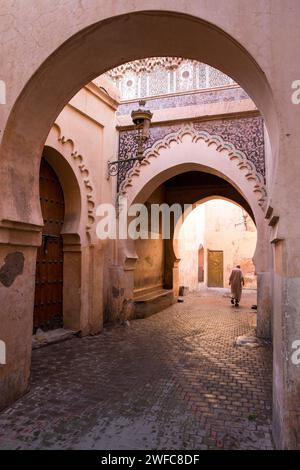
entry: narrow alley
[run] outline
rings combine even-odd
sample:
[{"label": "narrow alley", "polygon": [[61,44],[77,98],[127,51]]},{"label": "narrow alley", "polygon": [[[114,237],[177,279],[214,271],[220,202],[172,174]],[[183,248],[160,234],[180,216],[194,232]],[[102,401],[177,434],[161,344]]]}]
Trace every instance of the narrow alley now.
[{"label": "narrow alley", "polygon": [[31,390],[12,406],[0,414],[0,449],[7,449],[251,449],[271,449],[271,384],[272,356],[270,344],[255,348],[240,347],[233,344],[237,336],[254,334],[256,314],[250,307],[255,301],[254,294],[245,293],[239,309],[230,306],[229,299],[218,291],[209,293],[196,293],[186,296],[183,303],[178,303],[146,319],[133,321],[129,324],[107,329],[97,336],[73,339],[33,351]]}]

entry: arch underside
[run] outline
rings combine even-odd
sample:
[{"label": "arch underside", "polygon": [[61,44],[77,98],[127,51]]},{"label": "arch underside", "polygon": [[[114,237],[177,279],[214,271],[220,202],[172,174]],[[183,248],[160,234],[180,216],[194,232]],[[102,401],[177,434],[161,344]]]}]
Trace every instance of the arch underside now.
[{"label": "arch underside", "polygon": [[230,183],[224,179],[211,173],[193,171],[189,171],[177,175],[166,181],[164,185],[168,192],[168,201],[170,204],[175,203],[180,199],[180,203],[193,205],[202,203],[213,198],[218,198],[227,200],[235,203],[244,209],[250,215],[255,223],[255,218],[252,210],[249,204],[238,190]]},{"label": "arch underside", "polygon": [[[267,254],[264,245],[266,241],[266,224],[264,216],[264,207],[267,195],[263,180],[242,152],[237,150],[218,136],[212,136],[205,132],[197,132],[189,126],[176,133],[169,134],[162,140],[157,142],[145,152],[145,158],[141,164],[134,167],[128,172],[127,177],[121,185],[121,194],[127,198],[128,206],[134,203],[145,203],[149,197],[160,185],[165,184],[169,181],[170,188],[175,185],[181,183],[180,193],[183,201],[188,204],[192,204],[203,198],[213,195],[228,198],[242,206],[254,220],[258,233],[258,240],[254,257],[257,272],[266,270],[267,260]],[[178,192],[174,191],[173,198],[169,198],[167,202],[171,203],[178,202]],[[184,186],[184,180],[189,181],[188,185]],[[191,177],[187,178],[186,174]]]}]

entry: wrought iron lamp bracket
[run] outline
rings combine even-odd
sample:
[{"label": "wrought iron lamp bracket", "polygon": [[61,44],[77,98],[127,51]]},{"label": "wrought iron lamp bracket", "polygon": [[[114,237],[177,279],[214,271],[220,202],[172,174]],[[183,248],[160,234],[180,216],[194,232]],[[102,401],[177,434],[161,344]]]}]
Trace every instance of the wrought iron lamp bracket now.
[{"label": "wrought iron lamp bracket", "polygon": [[140,163],[143,161],[144,157],[142,154],[141,156],[129,158],[128,159],[110,160],[107,163],[107,179],[109,179],[111,175],[112,176],[117,176],[119,173],[121,169],[122,163],[126,163],[135,161],[139,161]]},{"label": "wrought iron lamp bracket", "polygon": [[109,160],[107,163],[107,180],[112,176],[117,176],[122,168],[122,164],[125,163],[137,161],[142,162],[144,158],[143,154],[144,148],[144,143],[148,140],[149,136],[149,129],[152,117],[153,117],[152,113],[144,108],[146,103],[144,100],[139,100],[139,109],[132,111],[131,115],[135,128],[138,132],[137,146],[138,146],[137,152],[137,156],[129,158],[114,160]]}]

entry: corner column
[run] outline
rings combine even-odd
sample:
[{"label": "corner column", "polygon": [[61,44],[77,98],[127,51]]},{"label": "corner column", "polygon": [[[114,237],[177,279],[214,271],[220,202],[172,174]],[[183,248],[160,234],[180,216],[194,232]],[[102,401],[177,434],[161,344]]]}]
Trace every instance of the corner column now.
[{"label": "corner column", "polygon": [[271,272],[258,272],[257,275],[257,336],[261,338],[267,339],[271,339],[271,306],[272,304],[271,299],[272,291]]}]

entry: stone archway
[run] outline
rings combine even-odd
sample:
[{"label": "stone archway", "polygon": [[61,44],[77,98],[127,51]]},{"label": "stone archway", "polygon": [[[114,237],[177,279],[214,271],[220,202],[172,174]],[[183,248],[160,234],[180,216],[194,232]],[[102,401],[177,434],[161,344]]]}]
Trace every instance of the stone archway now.
[{"label": "stone archway", "polygon": [[[64,16],[59,8],[52,16],[57,26],[56,40],[40,48],[39,37],[32,41],[32,57],[26,70],[22,60],[14,60],[24,70],[15,72],[10,83],[10,60],[6,63],[4,72],[10,85],[10,104],[4,111],[1,126],[4,130],[1,148],[1,179],[6,182],[1,203],[1,255],[4,259],[7,254],[16,250],[25,258],[25,270],[22,277],[17,278],[14,286],[9,292],[1,285],[1,290],[10,303],[9,311],[3,311],[3,336],[8,346],[9,356],[14,358],[1,374],[3,390],[1,406],[14,399],[25,391],[28,383],[28,367],[30,356],[28,320],[32,307],[33,276],[36,247],[39,243],[39,234],[42,221],[38,200],[38,166],[45,140],[51,125],[64,105],[80,87],[97,75],[123,62],[151,55],[180,55],[206,62],[233,77],[251,96],[266,119],[272,147],[274,167],[276,169],[280,143],[285,161],[295,153],[296,145],[286,146],[286,136],[295,142],[297,132],[285,134],[283,129],[287,122],[293,131],[292,120],[285,115],[286,110],[282,105],[282,131],[278,131],[277,111],[286,100],[286,92],[291,84],[284,80],[286,87],[282,87],[281,76],[276,82],[276,69],[272,68],[260,50],[263,40],[251,45],[254,33],[264,29],[253,15],[250,22],[256,25],[256,30],[243,30],[233,13],[238,3],[232,3],[232,9],[225,13],[216,11],[214,5],[206,3],[186,5],[185,12],[171,12],[174,8],[174,2],[165,0],[163,4],[164,11],[149,11],[153,6],[152,2],[144,0],[137,7],[140,11],[132,11],[132,3],[124,1],[115,14],[108,2],[95,2],[87,9],[82,9],[82,16],[62,27]],[[282,267],[282,252],[281,245],[276,250],[278,262],[278,290],[283,291],[285,277],[297,278],[298,269],[289,266],[289,270]],[[280,397],[276,401],[277,428],[282,429],[281,422],[284,417],[282,401]],[[277,362],[281,364],[282,358],[287,351],[279,335]],[[280,364],[281,373],[276,376],[283,387],[282,376],[288,374],[295,377],[292,367],[286,372]],[[280,307],[276,313],[278,331],[282,331],[283,315]],[[281,197],[282,187],[278,185],[280,191],[273,196],[278,208],[282,208]],[[274,230],[274,244],[283,238],[284,231]],[[12,327],[11,310],[18,321],[18,328]],[[137,41],[141,30],[145,34],[145,42]],[[275,228],[279,225],[276,213],[271,221]],[[284,249],[291,258],[290,244]],[[296,292],[292,279],[288,286]],[[290,442],[295,442],[298,437],[289,436]],[[289,180],[293,177],[293,166],[291,165]],[[293,225],[293,235],[297,239],[297,230]],[[282,227],[289,226],[284,222],[289,220],[286,215]],[[22,336],[24,346],[16,338]],[[273,99],[273,92],[276,100],[276,110]],[[283,440],[278,430],[278,440]],[[272,80],[272,89],[268,84]],[[295,187],[293,193],[298,194]],[[42,34],[45,28],[40,28]],[[48,92],[55,89],[55,93]]]},{"label": "stone archway", "polygon": [[[213,136],[205,132],[198,132],[190,126],[186,126],[178,132],[169,134],[163,139],[158,141],[149,149],[145,153],[145,158],[141,165],[136,164],[128,173],[120,188],[120,194],[127,197],[128,207],[133,203],[146,201],[149,195],[164,181],[177,174],[195,170],[219,175],[230,183],[242,195],[249,205],[252,211],[258,230],[262,234],[261,239],[266,242],[266,225],[264,212],[267,198],[267,191],[262,178],[256,171],[253,165],[247,159],[245,155],[231,144],[225,141],[219,136]],[[268,265],[268,259],[264,247],[258,246],[255,257],[258,263],[257,270],[265,270]]]},{"label": "stone archway", "polygon": [[[86,165],[84,157],[77,149],[73,139],[63,135],[59,126],[56,122],[52,127],[47,138],[43,154],[46,159],[52,166],[56,172],[63,188],[65,200],[65,221],[62,229],[64,258],[64,279],[63,306],[64,326],[81,332],[82,335],[98,332],[102,327],[102,289],[98,289],[102,284],[102,275],[100,253],[96,246],[95,221],[95,208],[94,187],[89,170]],[[99,296],[94,296],[93,290],[96,283]],[[98,261],[96,267],[93,260]],[[96,310],[98,315],[93,315]]]},{"label": "stone archway", "polygon": [[[253,256],[255,252],[257,241],[255,222],[253,215],[243,200],[237,201],[235,197],[228,197],[214,193],[198,200],[189,207],[187,209],[178,220],[174,230],[173,246],[174,256],[174,260],[180,260],[179,267],[179,284],[183,285],[181,278],[187,277],[192,285],[192,289],[197,289],[201,282],[202,286],[208,287],[208,253],[210,250],[207,245],[207,240],[205,236],[205,228],[195,231],[195,221],[191,226],[193,237],[198,235],[198,238],[190,238],[189,227],[190,229],[189,218],[194,216],[194,210],[201,209],[198,220],[205,224],[204,206],[211,201],[214,202],[222,201],[230,205],[226,207],[234,206],[240,210],[251,219],[251,247],[253,251],[247,249],[249,244],[243,254],[247,253],[246,262],[238,261],[242,266],[242,269],[251,267],[254,276],[255,267],[253,261]],[[231,233],[230,244],[224,243],[222,236],[227,235],[226,233],[221,234],[219,230],[222,229],[222,225],[218,228],[218,237],[214,239],[212,251],[222,251],[224,254],[224,280],[229,277],[228,268],[234,266],[233,256],[228,256],[232,244],[239,235],[244,232]],[[182,254],[186,249],[188,256],[183,257],[186,264],[186,272],[182,273]],[[185,247],[182,235],[182,229],[189,242]],[[250,288],[257,288],[257,283],[253,280]],[[245,218],[240,225],[245,225]],[[225,263],[227,266],[227,277],[226,270]],[[223,287],[228,286],[227,282]],[[230,265],[227,260],[231,260]],[[188,270],[192,267],[192,272]],[[236,225],[231,226],[236,228]]]},{"label": "stone archway", "polygon": [[65,328],[70,328],[76,330],[80,330],[81,299],[80,291],[81,281],[81,241],[80,232],[81,206],[81,191],[76,176],[68,162],[56,147],[55,142],[53,142],[54,146],[50,146],[50,138],[43,151],[43,157],[54,170],[61,184],[64,196],[65,204],[65,212],[64,223],[61,233],[63,240],[63,285],[62,302],[63,324]]},{"label": "stone archway", "polygon": [[[277,125],[271,92],[265,76],[258,65],[244,48],[225,32],[213,25],[198,18],[179,13],[151,11],[142,11],[123,16],[119,16],[102,21],[79,32],[70,38],[48,57],[31,78],[15,103],[6,123],[1,148],[3,178],[8,181],[4,198],[15,203],[3,207],[4,218],[8,220],[18,220],[38,224],[42,221],[36,196],[38,189],[38,176],[35,166],[41,155],[41,150],[51,125],[63,107],[80,88],[93,78],[121,63],[147,56],[159,55],[170,56],[178,55],[208,63],[232,77],[243,87],[255,102],[265,118],[267,125],[275,158],[278,138]],[[22,204],[8,191],[17,185],[24,194]],[[142,45],[135,39],[141,30],[145,32],[145,39]],[[19,161],[19,146],[22,141],[22,162]],[[47,93],[55,87],[56,94]],[[149,33],[155,28],[156,35]],[[31,123],[29,137],[28,121]],[[200,48],[202,36],[205,40]],[[105,53],[101,47],[106,44]],[[198,37],[197,43],[191,39]]]},{"label": "stone archway", "polygon": [[[213,136],[205,132],[198,132],[189,125],[177,132],[169,134],[157,142],[145,152],[145,158],[141,165],[136,164],[128,173],[120,188],[120,194],[127,199],[128,207],[134,203],[144,203],[157,187],[170,178],[181,173],[192,171],[200,171],[217,175],[229,182],[242,196],[251,209],[257,228],[257,244],[253,260],[255,265],[258,283],[258,325],[257,330],[258,336],[270,338],[270,265],[268,245],[268,229],[265,219],[264,210],[267,197],[267,192],[261,176],[257,174],[253,165],[248,161],[243,153],[235,149],[233,145],[224,141],[218,136]],[[178,291],[178,260],[175,253],[171,257],[172,265],[169,269],[174,293]],[[125,267],[132,260],[137,258],[132,240],[128,240],[126,247],[123,251],[123,263]],[[126,268],[126,276],[132,278],[133,263],[131,270]],[[193,203],[197,201],[189,201]]]}]

